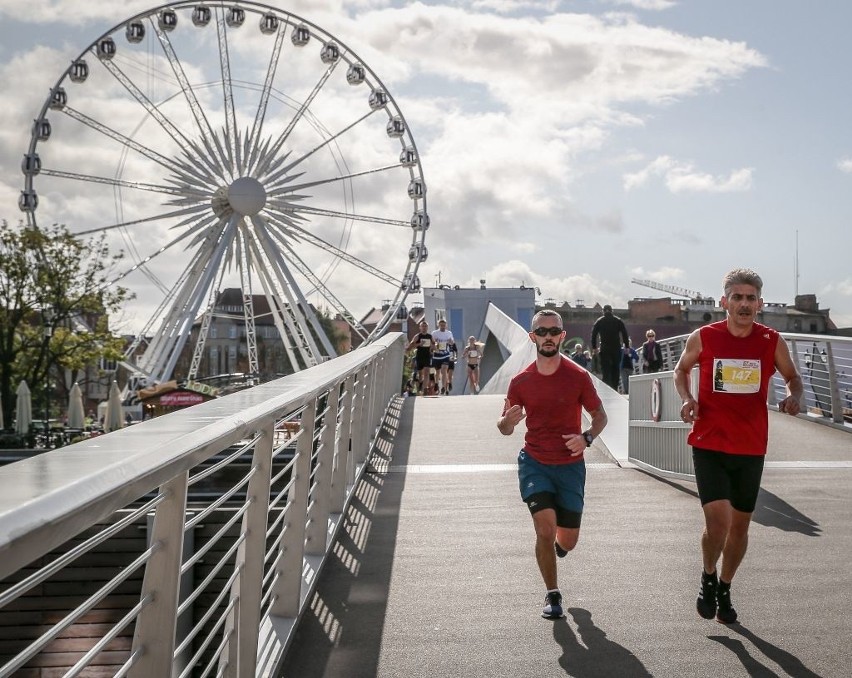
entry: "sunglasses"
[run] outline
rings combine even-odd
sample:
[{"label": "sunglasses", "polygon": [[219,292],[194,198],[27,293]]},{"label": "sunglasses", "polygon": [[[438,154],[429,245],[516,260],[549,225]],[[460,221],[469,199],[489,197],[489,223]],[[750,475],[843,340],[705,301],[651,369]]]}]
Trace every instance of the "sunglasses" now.
[{"label": "sunglasses", "polygon": [[559,335],[563,332],[562,328],[554,327],[547,328],[543,327],[539,327],[532,331],[534,332],[532,333],[539,337],[544,337],[549,335],[554,337]]}]

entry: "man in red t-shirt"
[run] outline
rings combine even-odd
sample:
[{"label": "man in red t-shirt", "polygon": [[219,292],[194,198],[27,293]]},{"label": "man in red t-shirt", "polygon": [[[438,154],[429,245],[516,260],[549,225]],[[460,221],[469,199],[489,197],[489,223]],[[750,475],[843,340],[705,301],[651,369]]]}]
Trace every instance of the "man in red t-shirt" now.
[{"label": "man in red t-shirt", "polygon": [[[761,278],[751,269],[734,269],[725,276],[721,304],[727,314],[726,320],[701,327],[690,335],[674,371],[674,384],[682,400],[681,419],[693,426],[687,441],[692,447],[696,482],[705,520],[701,544],[704,570],[696,606],[701,617],[725,623],[735,623],[738,616],[729,599],[731,582],[746,552],[749,526],[759,491],[768,439],[767,393],[771,376],[777,369],[786,382],[789,395],[778,404],[779,410],[794,416],[799,413],[803,384],[786,344],[776,331],[754,321],[763,304]],[[690,385],[690,372],[697,363],[699,367],[698,398],[694,398]],[[722,557],[719,575],[715,566]]]},{"label": "man in red t-shirt", "polygon": [[[557,581],[556,554],[563,558],[578,542],[584,498],[585,470],[584,451],[607,424],[607,417],[588,372],[558,351],[565,335],[560,314],[545,309],[534,316],[529,337],[536,344],[537,359],[512,379],[497,427],[503,435],[511,435],[520,421],[526,418],[525,444],[518,457],[518,471],[521,496],[531,513],[536,535],[536,559],[547,590],[542,615],[549,620],[563,617],[562,598]],[[582,408],[590,414],[591,424],[588,430],[582,431]]]}]

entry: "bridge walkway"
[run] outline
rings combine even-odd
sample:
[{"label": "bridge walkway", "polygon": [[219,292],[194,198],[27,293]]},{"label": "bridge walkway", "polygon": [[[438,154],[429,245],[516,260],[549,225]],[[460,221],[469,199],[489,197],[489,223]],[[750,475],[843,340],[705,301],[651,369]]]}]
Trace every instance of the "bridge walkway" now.
[{"label": "bridge walkway", "polygon": [[372,472],[365,476],[308,611],[303,618],[281,674],[289,678],[504,677],[702,677],[777,676],[838,678],[850,675],[852,624],[852,436],[847,432],[770,412],[770,453],[751,532],[750,550],[734,584],[733,596],[742,624],[727,626],[698,618],[694,606],[700,569],[699,538],[703,522],[693,483],[660,479],[616,460],[596,444],[589,455],[586,508],[579,545],[558,567],[568,617],[555,623],[539,618],[544,591],[534,560],[531,520],[518,495],[514,461],[524,433],[503,437],[496,430],[502,395],[403,399],[383,434]]}]

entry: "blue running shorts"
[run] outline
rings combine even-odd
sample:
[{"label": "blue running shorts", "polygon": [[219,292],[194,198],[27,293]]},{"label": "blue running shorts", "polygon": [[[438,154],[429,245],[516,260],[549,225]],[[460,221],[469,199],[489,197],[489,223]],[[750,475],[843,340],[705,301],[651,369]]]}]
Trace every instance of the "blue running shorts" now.
[{"label": "blue running shorts", "polygon": [[518,455],[518,470],[519,486],[522,500],[526,501],[531,495],[544,492],[555,496],[557,506],[576,513],[582,513],[584,504],[584,490],[586,474],[586,469],[584,461],[574,463],[554,465],[542,464],[531,457],[523,448]]}]

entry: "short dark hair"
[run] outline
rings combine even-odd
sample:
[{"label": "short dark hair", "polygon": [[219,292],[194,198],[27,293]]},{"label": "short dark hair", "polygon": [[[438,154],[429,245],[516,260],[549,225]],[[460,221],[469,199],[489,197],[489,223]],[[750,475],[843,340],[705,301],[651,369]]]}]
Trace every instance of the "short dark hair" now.
[{"label": "short dark hair", "polygon": [[562,328],[563,324],[561,315],[557,312],[553,310],[549,309],[542,309],[536,313],[533,317],[531,325],[532,325],[531,329],[534,330],[536,329],[537,322],[539,318],[546,317],[554,317],[558,318],[559,322],[559,327]]},{"label": "short dark hair", "polygon": [[603,306],[603,310],[606,314],[608,312],[610,313],[613,311],[612,306],[608,304],[607,304]]}]

